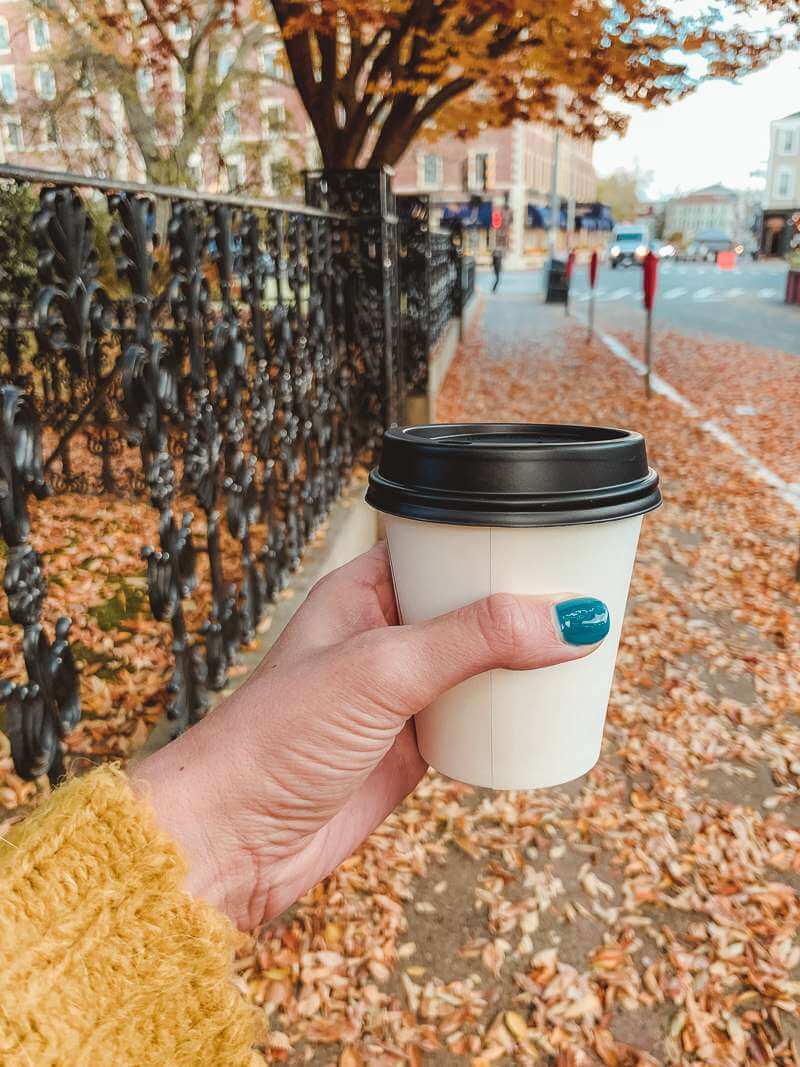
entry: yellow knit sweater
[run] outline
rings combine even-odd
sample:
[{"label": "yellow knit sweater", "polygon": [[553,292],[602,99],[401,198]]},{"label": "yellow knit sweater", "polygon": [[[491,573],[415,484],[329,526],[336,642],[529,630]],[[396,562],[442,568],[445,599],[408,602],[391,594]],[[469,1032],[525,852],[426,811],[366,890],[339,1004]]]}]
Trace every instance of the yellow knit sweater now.
[{"label": "yellow knit sweater", "polygon": [[173,844],[156,828],[149,809],[134,797],[121,771],[104,767],[67,784],[0,841],[0,1063],[5,1067],[70,1067],[74,1065],[244,1067],[263,1062],[253,1051],[255,1015],[231,983],[231,963],[236,934],[228,920],[181,890],[186,867]]}]

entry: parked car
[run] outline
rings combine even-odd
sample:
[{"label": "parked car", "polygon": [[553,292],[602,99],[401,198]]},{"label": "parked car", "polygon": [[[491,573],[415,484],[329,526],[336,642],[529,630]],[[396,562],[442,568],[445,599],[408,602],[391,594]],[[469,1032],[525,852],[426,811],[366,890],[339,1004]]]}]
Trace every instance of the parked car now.
[{"label": "parked car", "polygon": [[676,249],[674,245],[668,242],[663,242],[655,240],[651,242],[650,250],[661,259],[676,258]]},{"label": "parked car", "polygon": [[648,253],[650,240],[647,230],[641,225],[631,224],[615,226],[608,252],[608,259],[613,269],[621,265],[626,266],[641,265]]}]

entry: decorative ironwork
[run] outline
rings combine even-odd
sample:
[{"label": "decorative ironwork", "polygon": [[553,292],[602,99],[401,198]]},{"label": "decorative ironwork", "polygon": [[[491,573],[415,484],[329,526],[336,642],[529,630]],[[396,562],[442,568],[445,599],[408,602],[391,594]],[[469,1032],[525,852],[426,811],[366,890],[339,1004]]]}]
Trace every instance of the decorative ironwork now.
[{"label": "decorative ironwork", "polygon": [[31,398],[14,385],[0,386],[0,529],[8,549],[6,569],[3,580],[11,621],[23,627],[22,648],[28,682],[17,685],[5,680],[0,685],[0,699],[5,705],[5,728],[8,735],[15,767],[22,776],[30,778],[48,773],[55,783],[64,772],[61,742],[79,719],[78,675],[68,639],[70,620],[63,616],[56,624],[55,641],[51,644],[39,620],[47,588],[40,555],[29,543],[30,525],[27,500],[31,493],[41,500],[49,494],[43,475],[40,427]]},{"label": "decorative ironwork", "polygon": [[407,392],[412,395],[424,395],[428,387],[428,366],[431,352],[452,318],[462,319],[464,309],[474,290],[474,259],[462,255],[462,235],[459,229],[439,230],[432,228],[430,217],[430,198],[425,194],[398,197],[400,247],[399,262],[401,326]]},{"label": "decorative ironwork", "polygon": [[[22,628],[27,682],[0,688],[16,769],[27,777],[63,773],[62,743],[79,718],[79,678],[68,640],[69,620],[60,618],[51,644],[40,623],[46,588],[40,559],[30,543],[27,498],[54,491],[140,496],[158,516],[158,544],[142,549],[151,613],[171,627],[172,666],[170,715],[178,731],[203,717],[208,689],[223,688],[242,644],[252,639],[269,601],[282,589],[355,465],[370,462],[385,426],[399,419],[405,392],[404,363],[414,366],[415,388],[423,379],[427,355],[461,296],[454,292],[458,266],[447,235],[427,233],[425,272],[398,271],[398,219],[387,173],[342,172],[308,175],[308,207],[0,166],[0,177],[42,187],[31,225],[37,256],[38,286],[30,304],[7,313],[0,376],[0,523],[8,551],[4,583],[11,621]],[[424,353],[400,332],[400,305],[424,307]],[[198,583],[208,578],[209,607],[205,619],[197,619]],[[116,277],[109,267],[109,246],[116,257]]]}]

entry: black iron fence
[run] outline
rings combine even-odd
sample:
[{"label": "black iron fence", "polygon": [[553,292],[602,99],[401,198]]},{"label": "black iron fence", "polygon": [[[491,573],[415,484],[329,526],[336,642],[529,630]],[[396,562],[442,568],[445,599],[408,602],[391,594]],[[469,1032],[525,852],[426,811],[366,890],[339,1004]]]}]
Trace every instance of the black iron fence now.
[{"label": "black iron fence", "polygon": [[[142,547],[151,613],[171,627],[173,661],[169,713],[178,731],[203,717],[210,689],[222,689],[241,645],[247,643],[356,465],[370,461],[385,426],[400,420],[406,392],[424,388],[427,358],[450,318],[461,313],[472,287],[473,267],[462,260],[458,239],[429,231],[427,213],[397,212],[386,173],[326,172],[307,177],[307,207],[0,166],[0,207],[2,358],[0,365],[0,526],[7,556],[4,578],[9,624],[21,629],[25,677],[2,683],[0,694],[15,767],[23,777],[63,774],[63,740],[81,718],[81,682],[70,642],[70,619],[59,618],[50,637],[41,619],[47,588],[43,561],[31,542],[29,499],[59,492],[140,498],[158,517],[157,545]],[[193,632],[184,607],[196,586],[200,554],[210,585],[208,618]],[[223,538],[236,543],[236,575],[226,568]]]}]

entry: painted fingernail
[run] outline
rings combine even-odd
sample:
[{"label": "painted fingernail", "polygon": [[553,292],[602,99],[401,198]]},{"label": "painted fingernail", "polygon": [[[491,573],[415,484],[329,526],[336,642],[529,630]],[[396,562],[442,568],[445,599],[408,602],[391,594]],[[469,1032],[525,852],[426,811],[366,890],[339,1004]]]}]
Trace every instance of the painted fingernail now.
[{"label": "painted fingernail", "polygon": [[583,646],[598,643],[606,637],[610,629],[610,614],[607,605],[601,600],[591,597],[578,597],[559,602],[554,607],[563,639],[571,645]]}]

